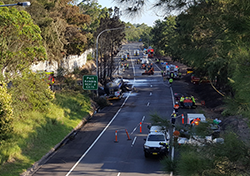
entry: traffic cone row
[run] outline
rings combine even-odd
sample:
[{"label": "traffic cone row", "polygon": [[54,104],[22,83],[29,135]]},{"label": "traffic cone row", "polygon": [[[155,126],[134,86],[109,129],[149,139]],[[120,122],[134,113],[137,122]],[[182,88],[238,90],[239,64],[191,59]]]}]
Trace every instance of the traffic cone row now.
[{"label": "traffic cone row", "polygon": [[[115,138],[114,142],[118,142],[118,132],[116,129],[115,134]],[[126,128],[125,130],[126,134],[128,139],[126,140],[131,140],[131,139],[127,130]],[[139,126],[140,133],[142,133],[142,122],[140,122],[139,124],[140,128]]]},{"label": "traffic cone row", "polygon": [[[118,142],[118,131],[116,129],[115,134],[115,138],[114,142]],[[128,140],[132,140],[131,139],[127,130],[125,128],[125,130]]]}]

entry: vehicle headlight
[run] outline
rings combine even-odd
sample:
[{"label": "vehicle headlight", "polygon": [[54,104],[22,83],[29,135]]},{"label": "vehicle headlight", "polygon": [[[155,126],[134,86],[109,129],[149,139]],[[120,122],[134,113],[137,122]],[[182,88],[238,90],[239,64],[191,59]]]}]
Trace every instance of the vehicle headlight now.
[{"label": "vehicle headlight", "polygon": [[145,150],[146,149],[149,149],[150,147],[146,145],[144,145]]}]

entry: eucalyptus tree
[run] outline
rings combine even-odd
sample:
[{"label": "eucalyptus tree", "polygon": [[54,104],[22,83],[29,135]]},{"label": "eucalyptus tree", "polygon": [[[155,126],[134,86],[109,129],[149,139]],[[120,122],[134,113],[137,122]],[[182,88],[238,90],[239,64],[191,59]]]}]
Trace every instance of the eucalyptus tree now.
[{"label": "eucalyptus tree", "polygon": [[150,2],[147,0],[135,0],[137,1],[131,0],[125,0],[127,1],[121,0],[114,0],[124,13],[123,14],[127,16],[132,18],[135,16],[141,16],[147,10],[153,8],[156,14],[160,16],[167,16],[170,14],[174,13],[178,13],[190,7],[198,4],[201,2],[206,1],[204,0],[154,0]]},{"label": "eucalyptus tree", "polygon": [[126,39],[129,41],[139,41],[139,40],[146,43],[147,41],[148,43],[149,32],[150,34],[151,27],[144,23],[140,24],[131,24],[129,21],[128,23],[127,21],[126,26],[130,26],[130,28],[126,28],[125,31],[126,35]]},{"label": "eucalyptus tree", "polygon": [[120,21],[119,17],[119,13],[113,13],[112,9],[111,8],[109,13],[106,13],[106,17],[101,19],[100,23],[100,27],[97,30],[95,34],[97,36],[103,31],[107,29],[111,29],[120,28],[122,29],[113,30],[102,33],[98,41],[100,49],[97,50],[101,53],[99,55],[101,58],[99,71],[101,80],[105,81],[107,76],[111,78],[112,76],[112,72],[114,68],[114,57],[115,53],[117,53],[119,48],[122,46],[121,42],[125,37],[124,28],[125,30],[125,24]]},{"label": "eucalyptus tree", "polygon": [[101,18],[104,18],[106,13],[108,13],[108,8],[106,7],[102,7],[100,4],[99,5],[97,0],[84,0],[77,4],[80,10],[80,13],[91,16],[90,17],[90,23],[85,23],[87,24],[83,26],[82,30],[86,32],[89,32],[89,35],[91,35],[91,38],[88,38],[88,46],[93,48],[95,43],[93,35],[94,33],[97,29],[99,27]]},{"label": "eucalyptus tree", "polygon": [[167,18],[167,17],[163,20],[157,20],[154,22],[154,26],[151,31],[149,35],[153,38],[152,39],[153,48],[155,48],[156,52],[161,55],[164,56],[172,56],[172,50],[171,45],[173,40],[174,40],[176,33],[175,31],[176,25],[175,17],[174,16],[170,16],[170,17]]},{"label": "eucalyptus tree", "polygon": [[[81,14],[79,8],[75,5],[75,1],[73,0],[49,1],[51,0],[31,0],[31,6],[25,9],[31,16],[34,21],[34,23],[38,25],[42,31],[41,36],[42,34],[43,41],[49,61],[55,61],[60,62],[65,56],[72,55],[78,55],[85,51],[88,47],[88,40],[92,38],[92,35],[87,31],[82,30],[86,24],[90,24],[90,16],[86,14]],[[9,2],[6,0],[4,0],[4,2]]]},{"label": "eucalyptus tree", "polygon": [[[0,9],[0,40],[1,38],[0,45],[1,46],[0,53],[1,57],[0,62],[1,73],[4,77],[5,81],[9,81],[24,69],[29,67],[33,63],[47,59],[46,51],[43,45],[40,28],[32,22],[33,21],[28,13],[24,11],[19,11],[15,8],[9,8],[5,7]],[[8,75],[5,73],[9,73]]]}]

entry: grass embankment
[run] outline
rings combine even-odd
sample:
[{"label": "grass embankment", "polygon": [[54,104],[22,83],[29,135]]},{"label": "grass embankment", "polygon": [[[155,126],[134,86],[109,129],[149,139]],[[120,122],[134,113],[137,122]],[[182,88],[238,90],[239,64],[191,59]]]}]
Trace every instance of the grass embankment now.
[{"label": "grass embankment", "polygon": [[61,92],[56,94],[56,98],[49,106],[48,112],[41,113],[37,112],[27,112],[23,119],[19,119],[14,121],[14,134],[11,140],[0,143],[0,164],[7,160],[9,161],[1,165],[0,170],[1,176],[9,176],[18,175],[22,173],[27,169],[31,167],[35,162],[39,160],[49,151],[65,137],[72,129],[78,125],[83,118],[86,118],[92,109],[90,100],[88,96],[79,93],[73,92]]}]

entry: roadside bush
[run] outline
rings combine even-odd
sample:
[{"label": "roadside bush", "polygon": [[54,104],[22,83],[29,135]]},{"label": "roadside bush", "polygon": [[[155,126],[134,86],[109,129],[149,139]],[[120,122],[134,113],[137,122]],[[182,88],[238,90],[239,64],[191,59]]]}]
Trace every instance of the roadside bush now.
[{"label": "roadside bush", "polygon": [[90,52],[87,56],[87,61],[93,60],[95,58],[93,58],[91,53]]},{"label": "roadside bush", "polygon": [[[217,143],[213,144],[211,143],[207,143],[202,146],[185,145],[180,147],[178,151],[180,155],[176,157],[177,162],[174,169],[176,172],[176,174],[188,176],[202,175],[211,176],[225,176],[229,175],[231,176],[242,175],[246,175],[249,173],[250,165],[250,153],[249,146],[239,139],[235,133],[228,131],[223,137],[225,141],[224,143]],[[164,160],[163,162],[165,170],[168,171],[171,169],[169,162]]]},{"label": "roadside bush", "polygon": [[104,97],[95,97],[93,100],[101,107],[99,108],[103,108],[110,105],[110,102]]},{"label": "roadside bush", "polygon": [[85,75],[90,74],[90,71],[89,70],[84,68],[84,69],[81,70],[80,74],[81,76]]},{"label": "roadside bush", "polygon": [[54,98],[54,94],[49,88],[47,77],[44,73],[39,74],[29,71],[31,70],[26,70],[22,72],[22,76],[18,76],[17,78],[12,81],[12,85],[8,92],[12,94],[12,96],[14,113],[17,115],[17,114],[21,115],[23,111],[32,111],[34,110],[43,111],[47,109],[48,105]]},{"label": "roadside bush", "polygon": [[6,139],[10,138],[11,135],[13,130],[12,121],[13,123],[13,112],[11,104],[12,103],[11,96],[11,95],[7,93],[7,88],[5,83],[1,82],[0,83],[0,120],[0,144],[2,140],[6,140]]},{"label": "roadside bush", "polygon": [[67,72],[63,67],[59,67],[57,70],[57,75],[58,77],[62,77],[67,74]]}]

